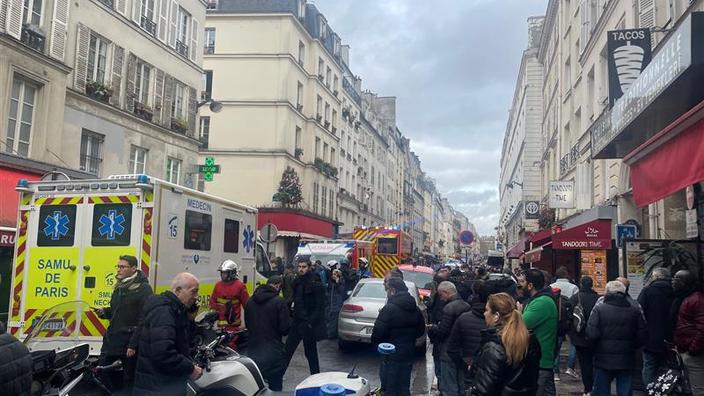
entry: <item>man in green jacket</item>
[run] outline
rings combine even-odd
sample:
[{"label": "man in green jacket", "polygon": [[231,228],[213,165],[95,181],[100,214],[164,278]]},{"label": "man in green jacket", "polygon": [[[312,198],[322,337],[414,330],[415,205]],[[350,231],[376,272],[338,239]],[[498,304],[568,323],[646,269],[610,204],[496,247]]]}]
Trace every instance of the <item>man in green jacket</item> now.
[{"label": "man in green jacket", "polygon": [[556,395],[553,370],[556,343],[558,314],[556,305],[550,288],[546,286],[545,278],[542,272],[536,269],[530,269],[525,272],[524,278],[523,290],[530,295],[530,300],[524,309],[519,302],[519,309],[523,309],[523,318],[527,327],[536,337],[539,341],[541,352],[540,366],[536,396],[551,396]]}]

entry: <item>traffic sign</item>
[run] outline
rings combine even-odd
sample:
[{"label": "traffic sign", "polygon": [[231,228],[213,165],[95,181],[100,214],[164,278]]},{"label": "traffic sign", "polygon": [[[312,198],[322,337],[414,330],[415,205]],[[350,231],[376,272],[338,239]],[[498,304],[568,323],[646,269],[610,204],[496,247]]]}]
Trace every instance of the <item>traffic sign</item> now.
[{"label": "traffic sign", "polygon": [[261,238],[263,242],[270,243],[275,241],[278,235],[278,230],[276,226],[272,223],[267,223],[259,230]]},{"label": "traffic sign", "polygon": [[472,232],[468,230],[465,230],[459,233],[459,240],[462,245],[471,245],[474,240],[474,236]]},{"label": "traffic sign", "polygon": [[635,239],[637,236],[637,228],[635,225],[625,224],[617,224],[617,246],[622,247],[624,239]]}]

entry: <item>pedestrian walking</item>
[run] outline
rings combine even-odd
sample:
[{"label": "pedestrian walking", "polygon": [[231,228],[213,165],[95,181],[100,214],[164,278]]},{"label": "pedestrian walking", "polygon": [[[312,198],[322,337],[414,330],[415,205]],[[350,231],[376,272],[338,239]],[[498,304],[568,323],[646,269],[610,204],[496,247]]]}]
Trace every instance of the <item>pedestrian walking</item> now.
[{"label": "pedestrian walking", "polygon": [[331,280],[328,285],[328,291],[327,296],[328,300],[327,309],[327,339],[335,339],[337,336],[337,325],[338,319],[343,303],[347,297],[347,284],[342,273],[339,269],[332,270]]},{"label": "pedestrian walking", "polygon": [[313,264],[313,270],[314,274],[316,274],[318,278],[325,288],[327,288],[328,278],[329,280],[329,274],[327,270],[323,266],[321,261],[319,260],[315,260]]},{"label": "pedestrian walking", "polygon": [[655,268],[652,272],[650,283],[642,290],[637,300],[643,311],[648,329],[648,341],[643,348],[642,354],[643,362],[642,374],[643,382],[646,386],[656,379],[657,370],[664,365],[666,358],[666,347],[665,340],[671,324],[663,318],[668,318],[674,298],[674,293],[670,273],[667,268]]},{"label": "pedestrian walking", "polygon": [[12,335],[8,333],[0,321],[0,387],[3,395],[10,396],[29,396],[32,388],[32,379],[33,361],[29,351],[25,345]]},{"label": "pedestrian walking", "polygon": [[131,394],[136,363],[136,352],[139,340],[137,329],[144,304],[153,293],[147,278],[138,268],[138,262],[136,256],[124,255],[119,257],[116,267],[116,277],[109,306],[95,309],[96,313],[100,318],[109,320],[109,324],[103,338],[99,365],[109,365],[118,360],[122,362],[123,370],[106,372],[101,375],[101,379],[114,394]]},{"label": "pedestrian walking", "polygon": [[309,365],[310,374],[316,374],[320,372],[316,342],[325,336],[325,290],[319,279],[313,274],[310,260],[298,261],[298,276],[293,283],[293,323],[285,344],[286,362],[287,367],[300,342],[304,344],[305,355]]},{"label": "pedestrian walking", "polygon": [[[210,297],[209,304],[209,308],[219,313],[219,317],[217,323],[219,327],[224,329],[229,332],[236,332],[241,328],[242,308],[248,301],[249,295],[243,282],[238,277],[239,267],[233,260],[227,259],[221,265],[218,270],[220,273],[221,280],[216,283],[213,291]],[[236,337],[230,343],[231,347],[236,348]]]},{"label": "pedestrian walking", "polygon": [[[594,375],[593,366],[593,349],[591,344],[586,337],[586,326],[593,308],[599,296],[593,289],[593,278],[584,275],[580,280],[580,291],[569,300],[573,307],[580,307],[583,317],[583,323],[580,328],[572,327],[570,334],[570,338],[576,349],[577,358],[579,362],[581,378],[583,385],[585,394],[591,393],[593,388]],[[575,308],[575,312],[579,309]]]},{"label": "pedestrian walking", "polygon": [[199,288],[199,281],[193,274],[183,272],[179,274],[173,279],[171,289],[158,295],[153,295],[148,298],[143,309],[143,320],[140,326],[138,353],[133,394],[143,396],[158,396],[185,395],[187,379],[197,380],[202,374],[202,369],[193,363],[190,357],[190,323],[187,312],[196,304]]},{"label": "pedestrian walking", "polygon": [[402,279],[392,276],[386,283],[388,300],[380,312],[374,324],[371,340],[373,345],[385,342],[393,344],[395,348],[395,352],[382,361],[380,369],[381,392],[386,396],[410,396],[410,383],[415,345],[416,340],[424,334],[424,318],[413,297],[408,291],[408,287]]},{"label": "pedestrian walking", "polygon": [[535,335],[539,342],[541,351],[540,366],[538,374],[538,386],[536,394],[540,396],[554,396],[556,393],[553,370],[557,332],[558,311],[553,296],[551,288],[546,286],[546,279],[543,273],[537,269],[530,269],[525,272],[522,288],[530,297],[529,303],[524,307],[519,304],[519,309],[523,311],[523,319],[527,328]]},{"label": "pedestrian walking", "polygon": [[464,313],[470,310],[470,305],[462,299],[457,290],[455,284],[449,281],[443,281],[438,287],[438,295],[442,300],[446,302],[442,312],[442,316],[438,324],[428,324],[428,335],[439,349],[441,365],[441,372],[438,381],[438,387],[441,393],[445,396],[459,396],[463,387],[464,379],[462,373],[465,366],[456,366],[449,356],[447,350],[451,331],[454,324],[458,317]]},{"label": "pedestrian walking", "polygon": [[597,396],[610,396],[611,383],[616,379],[616,390],[618,396],[630,395],[632,391],[632,385],[631,370],[635,363],[635,351],[647,341],[647,329],[643,316],[639,310],[627,301],[625,285],[618,281],[609,281],[606,286],[606,294],[603,304],[596,305],[591,314],[587,324],[586,334],[589,341],[595,344],[593,363],[594,367],[594,384],[592,395]]},{"label": "pedestrian walking", "polygon": [[[429,324],[438,324],[442,317],[443,308],[447,302],[441,298],[438,293],[438,288],[439,284],[449,279],[450,270],[450,266],[441,266],[434,275],[430,290],[431,292],[428,305],[427,304],[428,320]],[[430,337],[430,341],[433,346],[432,354],[434,367],[435,376],[439,382],[441,373],[441,367],[440,348],[432,337]]]},{"label": "pedestrian walking", "polygon": [[482,338],[481,345],[470,370],[472,385],[469,390],[469,396],[479,396],[509,395],[516,396],[531,396],[536,395],[540,356],[540,346],[538,340],[530,334],[516,306],[515,300],[506,293],[499,293],[489,296],[485,307],[484,318],[488,328],[482,331]]},{"label": "pedestrian walking", "polygon": [[245,305],[245,322],[249,331],[248,355],[256,364],[268,384],[269,389],[278,392],[282,391],[283,374],[286,368],[284,364],[285,350],[282,338],[290,331],[291,321],[289,310],[284,299],[278,295],[283,286],[283,280],[281,276],[275,275],[268,279],[267,284],[258,286],[251,297]]},{"label": "pedestrian walking", "polygon": [[297,276],[297,270],[292,263],[288,263],[283,275],[283,281],[282,294],[284,299],[289,307],[291,307],[293,302],[293,285],[295,280]]},{"label": "pedestrian walking", "polygon": [[691,272],[686,270],[677,271],[672,282],[675,295],[670,318],[674,326],[673,340],[687,369],[693,395],[704,395],[704,295],[695,275]]},{"label": "pedestrian walking", "polygon": [[447,353],[456,368],[464,379],[463,396],[471,384],[468,373],[469,368],[472,364],[473,358],[478,350],[481,343],[481,331],[488,328],[484,316],[485,308],[489,292],[488,284],[484,281],[478,281],[473,284],[473,298],[470,306],[470,310],[460,315],[457,319],[454,324],[448,340]]},{"label": "pedestrian walking", "polygon": [[[572,283],[569,279],[569,273],[566,267],[562,266],[555,271],[556,279],[550,286],[553,290],[558,289],[560,290],[560,297],[567,301],[573,296],[577,294],[579,290],[578,286]],[[554,372],[556,382],[559,379],[560,369],[560,352],[567,334],[558,333],[557,343],[555,351]],[[574,371],[576,354],[576,350],[571,340],[568,357],[566,373],[573,377],[578,378]],[[571,315],[568,320],[572,320]]]}]

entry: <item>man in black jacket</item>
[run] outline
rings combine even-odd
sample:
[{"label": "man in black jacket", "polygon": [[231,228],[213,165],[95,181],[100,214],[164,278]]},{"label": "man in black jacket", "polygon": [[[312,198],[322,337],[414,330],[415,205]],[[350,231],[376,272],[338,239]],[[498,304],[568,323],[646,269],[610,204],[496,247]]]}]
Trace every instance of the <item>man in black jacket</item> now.
[{"label": "man in black jacket", "polygon": [[138,356],[135,376],[134,395],[149,396],[185,395],[187,379],[197,380],[202,374],[202,369],[192,362],[189,351],[190,344],[189,323],[187,312],[196,302],[198,297],[199,283],[198,279],[190,273],[180,273],[173,279],[171,290],[149,297],[143,309],[144,318],[140,326]]},{"label": "man in black jacket", "polygon": [[393,344],[396,348],[394,353],[382,361],[380,371],[381,388],[384,396],[410,396],[410,381],[413,363],[413,357],[416,339],[424,335],[424,318],[414,299],[410,294],[404,280],[392,276],[386,283],[388,299],[386,304],[380,311],[374,325],[371,339],[373,346],[384,342]]},{"label": "man in black jacket", "polygon": [[665,342],[669,321],[665,319],[669,316],[670,311],[674,297],[674,293],[671,282],[671,278],[669,270],[665,268],[658,267],[653,270],[651,276],[652,281],[643,289],[638,297],[638,301],[643,311],[648,328],[648,341],[643,350],[643,371],[642,369],[643,383],[646,385],[653,381],[658,368],[664,364],[665,360]]},{"label": "man in black jacket", "polygon": [[460,376],[464,376],[464,385],[465,389],[469,386],[468,369],[472,362],[472,360],[479,348],[482,340],[481,331],[487,328],[486,322],[484,316],[485,307],[489,293],[489,287],[485,281],[479,280],[474,283],[472,293],[473,297],[470,310],[460,315],[456,320],[454,324],[448,340],[447,350],[447,354],[460,374]]},{"label": "man in black jacket", "polygon": [[581,376],[585,394],[592,393],[594,376],[593,369],[593,348],[590,342],[587,340],[585,330],[593,309],[599,296],[593,289],[593,281],[591,277],[583,276],[580,280],[580,287],[578,293],[570,298],[570,303],[572,307],[576,307],[581,304],[584,318],[584,325],[582,330],[578,332],[573,325],[570,331],[570,339],[575,346],[581,372]]},{"label": "man in black jacket", "polygon": [[596,305],[591,314],[588,322],[586,331],[587,339],[595,344],[594,357],[594,381],[593,396],[606,396],[610,394],[611,382],[616,378],[616,390],[618,396],[630,395],[632,391],[631,369],[635,363],[634,359],[635,351],[647,341],[647,329],[643,316],[638,308],[631,305],[626,298],[626,288],[620,281],[609,281],[606,286],[606,295],[602,304]]},{"label": "man in black jacket", "polygon": [[287,367],[300,342],[303,341],[305,354],[311,374],[316,374],[320,372],[316,341],[325,337],[325,290],[319,279],[312,271],[312,265],[309,259],[298,262],[298,275],[293,285],[293,325],[285,343],[286,363]]},{"label": "man in black jacket", "polygon": [[457,367],[450,358],[447,353],[448,340],[453,326],[457,318],[464,313],[470,310],[469,304],[462,299],[458,293],[455,285],[449,281],[444,281],[438,287],[438,296],[447,303],[443,309],[440,323],[428,325],[428,334],[430,339],[434,341],[434,347],[439,349],[441,365],[440,377],[438,379],[438,386],[443,396],[460,396],[462,385],[464,381],[461,375],[460,367]]},{"label": "man in black jacket", "polygon": [[[438,291],[439,284],[449,279],[450,270],[451,270],[449,266],[441,266],[436,272],[431,287],[431,293],[430,300],[427,307],[429,325],[436,324],[440,322],[446,301],[440,298]],[[441,359],[440,348],[432,338],[429,339],[433,345],[433,349],[432,353],[434,366],[435,375],[439,382],[441,375]]]},{"label": "man in black jacket", "polygon": [[256,363],[272,391],[282,391],[283,374],[286,368],[283,364],[285,353],[282,337],[289,332],[291,321],[289,311],[285,301],[279,294],[283,284],[281,276],[272,276],[268,280],[266,285],[259,286],[245,305],[245,322],[249,331],[249,347],[248,354]]},{"label": "man in black jacket", "polygon": [[100,365],[108,365],[118,360],[122,360],[123,368],[122,372],[115,371],[104,373],[101,378],[114,393],[123,392],[130,395],[132,386],[136,360],[135,358],[138,341],[138,335],[136,331],[144,303],[153,293],[147,278],[138,268],[138,262],[136,256],[124,255],[119,257],[117,265],[116,283],[113,290],[109,307],[95,309],[99,317],[110,321],[108,328],[103,338],[100,361]]},{"label": "man in black jacket", "polygon": [[33,362],[29,351],[25,345],[10,334],[5,332],[4,324],[0,323],[0,394],[8,396],[29,396],[32,383],[32,376]]}]

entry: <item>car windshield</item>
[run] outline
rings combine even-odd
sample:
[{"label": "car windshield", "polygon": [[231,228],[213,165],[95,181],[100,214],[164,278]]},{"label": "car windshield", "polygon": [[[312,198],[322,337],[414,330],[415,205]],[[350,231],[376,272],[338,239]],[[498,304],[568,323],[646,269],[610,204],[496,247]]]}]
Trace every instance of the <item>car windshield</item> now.
[{"label": "car windshield", "polygon": [[428,273],[412,271],[406,271],[402,270],[404,279],[405,281],[409,281],[414,283],[418,289],[429,289],[433,278],[432,274]]},{"label": "car windshield", "polygon": [[383,282],[369,282],[365,283],[360,283],[357,287],[352,296],[357,297],[374,298],[385,299],[387,296],[385,288]]}]

